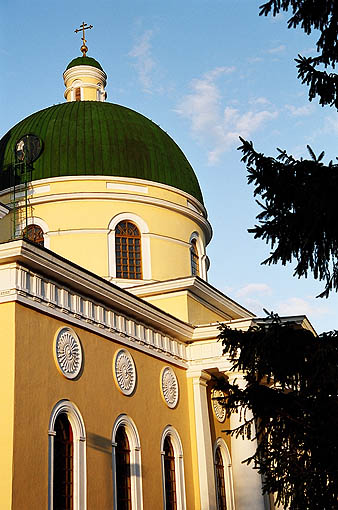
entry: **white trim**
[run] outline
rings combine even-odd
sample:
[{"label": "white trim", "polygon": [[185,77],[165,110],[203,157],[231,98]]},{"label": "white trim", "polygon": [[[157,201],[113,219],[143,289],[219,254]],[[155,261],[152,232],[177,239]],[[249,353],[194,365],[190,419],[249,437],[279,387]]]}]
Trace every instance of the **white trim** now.
[{"label": "white trim", "polygon": [[[49,183],[69,181],[81,181],[88,180],[114,182],[134,182],[151,187],[159,188],[178,194],[182,196],[192,203],[196,208],[199,214],[207,218],[207,212],[203,204],[198,199],[186,192],[172,186],[144,179],[116,176],[110,176],[85,175],[81,176],[65,176],[46,178],[37,180],[30,183],[33,186]],[[8,188],[0,191],[0,196],[4,195],[12,191],[12,188]],[[188,202],[186,207],[191,208]]]},{"label": "white trim", "polygon": [[208,510],[216,508],[216,497],[214,471],[214,464],[213,460],[209,410],[207,392],[207,385],[211,378],[211,375],[196,367],[188,368],[187,375],[188,378],[192,378],[193,386],[193,391],[195,418],[195,426],[197,442],[197,453],[199,480],[200,500],[201,503],[200,510]]},{"label": "white trim", "polygon": [[[205,247],[198,232],[194,231],[191,235],[189,240],[189,244],[191,248],[192,241],[195,240],[198,254],[199,264],[199,275],[203,280],[207,281],[207,273],[205,260],[206,258]],[[190,265],[191,267],[191,254],[189,249]]]},{"label": "white trim", "polygon": [[129,191],[143,193],[149,194],[149,191],[147,186],[136,185],[133,185],[117,183],[108,182],[106,183],[106,187],[107,189],[118,190]]},{"label": "white trim", "polygon": [[173,426],[167,424],[162,434],[160,446],[161,455],[162,475],[163,503],[163,509],[166,510],[165,480],[164,461],[164,442],[166,437],[169,436],[174,451],[175,459],[175,468],[176,488],[177,510],[186,510],[186,503],[185,480],[184,473],[183,450],[181,440],[177,431]]},{"label": "white trim", "polygon": [[[27,219],[27,226],[29,225],[33,225],[33,224],[38,226],[43,230],[44,240],[44,247],[48,248],[49,250],[50,246],[49,227],[45,221],[39,217],[35,216],[29,216]],[[26,226],[26,221],[24,218],[24,220],[17,224],[15,236],[20,236],[23,230]]]},{"label": "white trim", "polygon": [[73,506],[74,510],[86,510],[87,506],[87,499],[86,460],[86,434],[83,419],[76,405],[67,400],[60,400],[54,407],[51,414],[48,427],[49,445],[49,472],[48,495],[48,510],[53,510],[53,480],[54,458],[54,438],[56,434],[55,429],[55,423],[56,419],[59,414],[66,414],[72,427],[73,435],[73,446],[74,450],[73,455],[73,476],[74,480],[73,489]]},{"label": "white trim", "polygon": [[113,484],[113,506],[114,510],[117,510],[117,498],[116,475],[116,434],[119,427],[123,425],[128,438],[130,449],[130,465],[131,487],[132,510],[143,510],[142,478],[141,465],[141,448],[139,436],[136,426],[132,419],[125,414],[121,414],[116,420],[113,427],[112,436],[112,462]]},{"label": "white trim", "polygon": [[10,211],[8,207],[3,204],[0,203],[0,219],[1,219],[7,215]]},{"label": "white trim", "polygon": [[150,239],[148,235],[149,231],[148,225],[146,223],[142,218],[135,214],[126,212],[118,214],[111,219],[108,226],[109,233],[108,234],[108,273],[111,278],[116,278],[116,264],[115,241],[115,226],[122,221],[128,220],[134,222],[140,231],[141,237],[141,249],[142,271],[142,280],[151,280],[151,264],[150,243]]},{"label": "white trim", "polygon": [[213,451],[214,464],[215,474],[215,480],[217,503],[217,509],[219,509],[218,495],[217,484],[216,461],[216,452],[219,447],[221,453],[224,469],[224,475],[226,495],[227,510],[235,510],[235,503],[234,496],[233,481],[231,459],[229,451],[227,446],[225,442],[222,438],[217,438],[214,444]]}]

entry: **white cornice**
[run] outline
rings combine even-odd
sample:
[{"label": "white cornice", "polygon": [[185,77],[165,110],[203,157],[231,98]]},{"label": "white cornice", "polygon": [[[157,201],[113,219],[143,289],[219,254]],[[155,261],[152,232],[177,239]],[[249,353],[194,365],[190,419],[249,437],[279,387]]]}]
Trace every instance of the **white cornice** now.
[{"label": "white cornice", "polygon": [[5,216],[10,212],[9,208],[5,205],[1,203],[0,204],[0,219],[1,219]]},{"label": "white cornice", "polygon": [[[197,209],[198,213],[207,218],[207,212],[202,203],[190,194],[172,186],[167,185],[153,181],[142,179],[126,177],[108,176],[82,175],[84,176],[65,176],[42,179],[37,180],[30,183],[32,187],[40,186],[44,184],[51,184],[55,182],[84,181],[88,180],[91,181],[106,181],[108,186],[109,183],[122,182],[130,183],[132,182],[140,186],[140,193],[142,193],[142,186],[146,186],[164,189],[182,196],[194,204]],[[0,196],[10,193],[13,188],[9,188],[0,191]]]},{"label": "white cornice", "polygon": [[148,296],[152,296],[171,293],[183,290],[189,291],[192,295],[197,297],[217,309],[228,317],[235,316],[234,318],[253,318],[255,315],[225,295],[205,281],[197,277],[191,276],[172,280],[168,280],[163,282],[149,283],[127,289],[137,296],[144,298]]},{"label": "white cornice", "polygon": [[67,81],[71,79],[75,79],[81,76],[85,76],[95,78],[93,79],[98,79],[103,82],[104,87],[106,84],[107,76],[105,72],[98,68],[92,66],[84,65],[80,65],[78,66],[74,66],[64,72],[63,74],[65,85]]},{"label": "white cornice", "polygon": [[187,341],[191,340],[193,332],[192,326],[166,313],[154,306],[134,296],[127,291],[116,286],[77,265],[72,263],[52,252],[45,250],[23,240],[17,240],[0,245],[0,264],[17,262],[38,273],[85,296],[89,296],[93,299],[128,316],[180,340]]},{"label": "white cornice", "polygon": [[141,203],[156,206],[175,211],[184,215],[191,219],[203,229],[207,245],[210,241],[212,236],[212,229],[210,224],[207,219],[200,214],[189,208],[163,199],[148,196],[114,192],[85,192],[63,193],[44,195],[37,197],[33,197],[29,199],[29,206],[53,202],[77,200],[104,200],[125,201]]}]

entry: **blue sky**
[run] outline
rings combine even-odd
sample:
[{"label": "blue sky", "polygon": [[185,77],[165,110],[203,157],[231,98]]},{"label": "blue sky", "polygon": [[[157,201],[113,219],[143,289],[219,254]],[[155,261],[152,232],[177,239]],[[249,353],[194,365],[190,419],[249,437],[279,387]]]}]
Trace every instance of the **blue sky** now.
[{"label": "blue sky", "polygon": [[2,66],[0,109],[0,135],[30,113],[64,101],[62,73],[71,59],[80,54],[81,39],[73,31],[84,21],[95,26],[87,35],[89,54],[100,61],[108,76],[108,101],[124,105],[141,112],[161,126],[179,144],[195,170],[200,182],[214,235],[208,249],[211,264],[209,282],[259,315],[263,315],[262,307],[284,314],[306,314],[318,332],[338,327],[336,313],[338,302],[337,294],[326,300],[314,298],[324,286],[310,278],[300,280],[293,277],[293,265],[268,267],[259,265],[269,254],[269,247],[259,240],[254,240],[246,230],[254,225],[258,208],[246,178],[246,168],[240,161],[241,154],[237,151],[239,135],[254,141],[256,149],[269,155],[276,155],[276,147],[284,148],[297,157],[307,155],[306,145],[310,144],[316,153],[325,150],[327,161],[337,156],[338,120],[336,111],[307,101],[307,88],[298,81],[294,58],[300,53],[307,55],[314,51],[316,37],[305,36],[300,30],[287,30],[285,14],[275,18],[259,18],[258,11],[259,2],[252,0],[170,0],[131,0],[66,2],[18,1],[3,0],[0,9],[0,55]]}]

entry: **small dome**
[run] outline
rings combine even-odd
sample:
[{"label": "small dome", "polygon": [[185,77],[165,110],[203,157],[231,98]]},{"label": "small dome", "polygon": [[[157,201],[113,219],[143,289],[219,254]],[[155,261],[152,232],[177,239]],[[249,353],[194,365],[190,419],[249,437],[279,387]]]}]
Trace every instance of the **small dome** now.
[{"label": "small dome", "polygon": [[67,70],[73,67],[82,65],[91,66],[99,69],[103,72],[103,69],[98,61],[91,57],[83,56],[79,56],[72,60],[68,65],[66,69]]},{"label": "small dome", "polygon": [[[194,171],[180,148],[160,127],[144,116],[128,108],[114,104],[96,101],[75,101],[53,106],[35,113],[26,118],[13,127],[0,141],[0,189],[5,189],[11,185],[9,169],[13,163],[16,145],[20,139],[26,135],[32,135],[30,139],[41,139],[42,152],[33,163],[32,180],[63,176],[72,176],[95,175],[137,178],[165,184],[186,192],[203,203],[201,191]],[[84,57],[77,59],[82,61]]]}]

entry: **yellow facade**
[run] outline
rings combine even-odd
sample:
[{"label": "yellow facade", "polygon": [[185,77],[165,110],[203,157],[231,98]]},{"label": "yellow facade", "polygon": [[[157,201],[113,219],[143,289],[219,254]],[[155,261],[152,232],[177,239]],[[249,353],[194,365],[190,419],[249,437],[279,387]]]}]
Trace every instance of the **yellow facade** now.
[{"label": "yellow facade", "polygon": [[[0,390],[2,410],[0,417],[0,509],[7,510],[53,508],[57,483],[55,455],[59,460],[57,414],[67,416],[72,433],[71,446],[73,450],[71,509],[119,510],[116,455],[117,449],[116,431],[121,426],[128,436],[130,460],[131,510],[169,510],[165,442],[168,437],[173,449],[174,492],[177,499],[176,510],[217,510],[221,508],[220,473],[223,469],[227,510],[267,510],[270,505],[261,495],[261,479],[255,470],[242,463],[253,443],[241,444],[224,433],[232,424],[214,398],[214,389],[220,378],[233,376],[229,359],[224,356],[218,338],[220,322],[227,322],[230,327],[246,329],[255,322],[255,315],[207,283],[208,259],[205,251],[212,235],[205,208],[196,198],[176,187],[138,178],[78,174],[76,167],[74,174],[28,182],[27,201],[23,184],[0,191],[0,310],[2,353],[0,360]],[[94,66],[75,65],[64,72],[66,101],[105,101],[105,72]],[[137,227],[140,241],[142,278],[117,278],[116,226],[127,220]],[[27,233],[30,226],[36,228],[42,238],[36,239]],[[293,317],[303,327],[312,328],[305,317]],[[216,452],[221,453],[223,467],[216,466]]]}]

